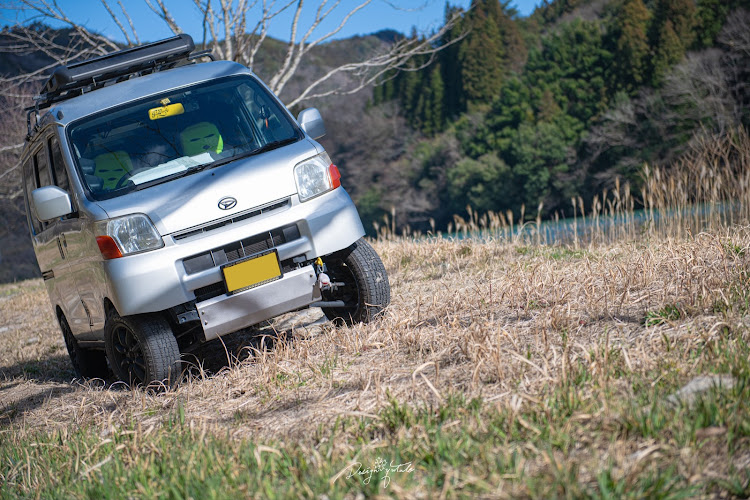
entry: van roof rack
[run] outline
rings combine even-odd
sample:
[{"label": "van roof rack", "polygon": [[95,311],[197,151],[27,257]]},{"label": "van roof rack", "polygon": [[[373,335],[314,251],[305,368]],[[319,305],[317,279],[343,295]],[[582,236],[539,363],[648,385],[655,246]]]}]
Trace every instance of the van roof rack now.
[{"label": "van roof rack", "polygon": [[79,62],[56,68],[42,88],[39,94],[34,97],[35,105],[26,109],[27,113],[28,136],[32,136],[31,114],[35,112],[38,117],[39,110],[49,107],[54,103],[62,101],[102,87],[108,83],[167,69],[174,67],[180,61],[197,59],[203,57],[214,59],[210,50],[194,52],[195,47],[192,37],[187,34],[181,34],[170,38],[122,50]]}]

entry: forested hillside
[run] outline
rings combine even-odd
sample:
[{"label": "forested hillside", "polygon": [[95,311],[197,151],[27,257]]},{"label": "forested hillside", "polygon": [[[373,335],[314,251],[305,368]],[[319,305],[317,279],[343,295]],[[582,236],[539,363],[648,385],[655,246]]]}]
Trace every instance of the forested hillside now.
[{"label": "forested hillside", "polygon": [[517,219],[525,204],[527,216],[535,217],[541,203],[544,216],[571,214],[571,196],[590,200],[594,194],[614,185],[618,177],[638,195],[643,164],[665,164],[687,150],[698,136],[729,133],[750,120],[747,86],[750,61],[750,3],[746,0],[561,0],[543,3],[529,18],[520,18],[509,1],[474,0],[466,13],[447,4],[446,20],[458,12],[460,20],[441,42],[447,46],[435,59],[416,62],[414,71],[390,75],[374,91],[369,120],[379,118],[411,131],[382,144],[381,163],[358,172],[354,157],[345,156],[344,171],[354,179],[349,184],[365,218],[376,221],[395,208],[397,222],[427,229],[430,218],[443,228],[455,213],[465,213],[467,205],[480,212],[513,210]]},{"label": "forested hillside", "polygon": [[[344,184],[358,206],[366,229],[370,232],[387,217],[395,228],[446,229],[455,214],[466,214],[467,205],[479,213],[491,211],[529,218],[572,215],[571,197],[581,197],[588,211],[593,196],[619,183],[629,187],[637,204],[640,198],[643,165],[666,166],[707,136],[731,134],[750,122],[750,0],[557,0],[543,3],[530,17],[520,17],[510,1],[473,0],[468,11],[446,4],[445,18],[458,20],[437,43],[442,51],[412,60],[412,70],[384,74],[379,84],[352,95],[336,95],[301,103],[292,112],[308,106],[320,107],[329,133],[322,141],[343,174]],[[0,280],[27,278],[38,272],[26,233],[18,171],[11,171],[18,158],[25,128],[22,106],[28,106],[36,88],[21,88],[0,98],[8,112],[0,121],[4,139],[0,149],[0,213],[5,223],[0,229]],[[405,38],[388,30],[372,36],[333,41],[317,46],[280,96],[287,102],[327,69]],[[31,46],[27,54],[0,53],[0,70],[4,76],[38,70],[52,60]],[[266,80],[283,58],[284,43],[271,39],[257,55],[255,71]],[[66,30],[59,30],[59,47],[66,47]]]}]

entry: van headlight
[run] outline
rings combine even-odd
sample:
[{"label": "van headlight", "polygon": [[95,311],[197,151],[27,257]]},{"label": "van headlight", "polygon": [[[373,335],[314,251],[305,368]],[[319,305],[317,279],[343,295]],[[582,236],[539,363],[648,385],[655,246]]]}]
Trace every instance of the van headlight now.
[{"label": "van headlight", "polygon": [[164,243],[162,238],[149,218],[143,214],[135,214],[99,222],[96,224],[97,236],[96,240],[102,254],[107,259],[117,258],[131,254],[138,253],[163,247]]},{"label": "van headlight", "polygon": [[318,155],[303,161],[294,167],[294,172],[300,201],[303,202],[341,186],[340,179],[340,175],[337,167],[333,165],[328,154],[324,152]]}]

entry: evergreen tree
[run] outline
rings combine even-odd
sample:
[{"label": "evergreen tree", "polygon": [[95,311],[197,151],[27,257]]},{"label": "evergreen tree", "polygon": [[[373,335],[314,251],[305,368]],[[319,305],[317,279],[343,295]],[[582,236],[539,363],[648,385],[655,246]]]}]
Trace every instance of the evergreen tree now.
[{"label": "evergreen tree", "polygon": [[655,54],[652,61],[652,84],[656,86],[660,85],[663,77],[671,66],[680,60],[684,54],[685,48],[674,28],[672,21],[668,19],[661,25],[658,35],[658,43]]},{"label": "evergreen tree", "polygon": [[564,205],[571,195],[577,192],[577,187],[573,180],[574,176],[570,169],[575,162],[574,147],[582,130],[580,124],[567,115],[560,114],[551,122],[540,122],[536,124],[524,123],[517,129],[516,137],[507,153],[506,161],[512,168],[514,184],[519,192],[520,201],[528,207],[534,207],[543,201],[548,210],[558,208]]},{"label": "evergreen tree", "polygon": [[551,91],[549,88],[545,88],[542,94],[539,102],[539,106],[537,110],[537,116],[540,121],[550,121],[561,112],[561,108],[557,104]]},{"label": "evergreen tree", "polygon": [[729,2],[722,0],[698,0],[697,4],[696,21],[698,29],[695,44],[699,48],[708,47],[713,45],[717,36],[723,25],[730,7]]},{"label": "evergreen tree", "polygon": [[497,20],[504,49],[505,55],[505,64],[508,70],[516,72],[520,72],[525,64],[528,53],[527,47],[518,24],[515,19],[518,13],[516,9],[510,6],[510,0],[506,0],[501,6],[501,11]]},{"label": "evergreen tree", "polygon": [[411,123],[413,128],[423,131],[426,131],[427,134],[431,134],[430,125],[432,121],[431,110],[429,99],[425,92],[420,92],[417,101],[416,107],[413,114],[413,118]]},{"label": "evergreen tree", "polygon": [[603,47],[601,28],[594,22],[576,20],[563,26],[556,32],[543,39],[541,50],[532,50],[527,61],[523,78],[530,89],[534,108],[540,109],[539,103],[544,93],[548,89],[562,110],[582,123],[586,124],[606,107],[609,97],[614,94],[608,72],[612,59],[612,54]]},{"label": "evergreen tree", "polygon": [[657,0],[654,13],[654,17],[651,29],[651,44],[654,55],[652,62],[651,80],[653,85],[658,86],[667,70],[682,58],[687,48],[691,46],[695,37],[694,28],[696,24],[696,8],[694,0]]},{"label": "evergreen tree", "polygon": [[463,90],[468,107],[490,103],[497,95],[502,82],[505,56],[498,20],[502,14],[501,6],[497,0],[473,0],[471,8],[466,17],[466,27],[469,31],[459,50],[459,59],[461,66],[461,78]]},{"label": "evergreen tree", "polygon": [[413,125],[415,120],[415,112],[417,108],[419,96],[421,88],[421,72],[414,70],[402,71],[397,85],[397,94],[399,97],[399,103],[408,121]]},{"label": "evergreen tree", "polygon": [[[497,151],[507,151],[515,136],[515,132],[523,122],[534,122],[534,112],[531,106],[530,87],[518,76],[513,76],[506,81],[501,90],[499,99],[494,103],[493,107],[486,117],[486,124],[494,134],[492,145]],[[463,149],[468,149],[465,145]]]},{"label": "evergreen tree", "polygon": [[[464,25],[463,18],[459,17],[453,27],[446,34],[441,42],[448,47],[443,48],[439,54],[439,58],[444,86],[444,111],[446,116],[455,117],[465,110],[465,102],[461,80],[461,68],[459,58],[459,52],[461,44],[460,38],[463,34]],[[462,14],[462,9],[446,4],[445,13],[445,23],[457,16]]]},{"label": "evergreen tree", "polygon": [[429,85],[430,109],[431,120],[429,124],[429,129],[428,133],[436,133],[443,130],[445,122],[445,91],[440,64],[436,64],[430,74]]},{"label": "evergreen tree", "polygon": [[717,36],[721,30],[730,12],[738,8],[750,9],[750,0],[697,0],[695,19],[696,26],[694,31],[696,36],[692,47],[698,49],[715,46]]},{"label": "evergreen tree", "polygon": [[638,87],[649,80],[647,69],[649,53],[649,46],[648,33],[651,14],[642,0],[624,0],[617,10],[610,29],[614,41],[615,59],[614,57],[616,79],[619,88],[630,93],[634,92]]},{"label": "evergreen tree", "polygon": [[517,207],[518,190],[514,183],[511,170],[495,153],[489,153],[475,160],[468,158],[463,159],[447,172],[446,176],[448,197],[446,203],[450,214],[464,213],[467,204],[479,212],[496,211]]},{"label": "evergreen tree", "polygon": [[571,13],[574,9],[583,4],[585,0],[543,0],[537,8],[535,14],[540,15],[546,24],[552,24],[565,14]]}]

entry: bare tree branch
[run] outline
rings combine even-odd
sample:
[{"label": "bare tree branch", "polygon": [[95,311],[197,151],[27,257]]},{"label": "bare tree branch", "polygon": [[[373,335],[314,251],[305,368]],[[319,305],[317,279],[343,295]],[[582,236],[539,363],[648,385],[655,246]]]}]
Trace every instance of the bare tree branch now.
[{"label": "bare tree branch", "polygon": [[176,22],[164,4],[163,0],[155,0],[159,8],[157,9],[153,4],[151,0],[144,0],[150,9],[160,18],[165,22],[175,35],[183,34],[183,31]]},{"label": "bare tree branch", "polygon": [[130,35],[125,29],[123,25],[119,19],[112,10],[106,0],[101,0],[102,5],[103,5],[109,14],[112,19],[120,30],[124,36],[128,45],[131,46],[133,45],[133,41],[130,36]]},{"label": "bare tree branch", "polygon": [[[23,140],[26,129],[24,121],[23,106],[29,101],[25,94],[32,93],[29,85],[24,84],[19,88],[16,84],[0,86],[0,108],[6,110],[6,114],[0,125],[0,211],[5,221],[4,225],[13,222],[5,218],[8,213],[1,210],[9,209],[15,212],[19,211],[17,200],[22,193],[21,186],[21,170],[19,162],[21,153],[24,146]],[[19,92],[15,97],[12,92],[7,92],[10,88]]]},{"label": "bare tree branch", "polygon": [[[24,144],[25,143],[20,143],[15,145],[0,147],[0,152],[15,150],[23,148]],[[1,175],[0,178],[2,177]]]},{"label": "bare tree branch", "polygon": [[[282,13],[293,7],[289,29],[289,40],[281,64],[268,79],[269,87],[277,94],[282,94],[312,50],[339,34],[351,19],[372,4],[374,0],[361,0],[345,7],[341,0],[192,0],[202,18],[204,46],[208,45],[220,58],[240,62],[253,69],[257,56],[268,36],[270,27]],[[390,72],[409,69],[411,60],[430,56],[445,47],[439,43],[456,18],[428,36],[400,40],[360,61],[353,61],[330,69],[300,90],[297,96],[287,101],[292,106],[304,101],[335,94],[353,94],[376,82]],[[55,61],[39,70],[3,82],[39,80],[50,69],[58,64],[64,64],[76,57],[88,57],[119,49],[117,44],[75,22],[61,9],[56,0],[19,0],[22,8],[30,14],[26,19],[61,22],[71,28],[74,35],[67,47],[54,42],[54,31],[40,32],[27,24],[16,26],[10,33],[17,43],[12,49],[18,52],[38,50]],[[121,13],[116,12],[106,0],[99,0],[129,45],[140,42],[133,20],[119,0]],[[143,0],[152,12],[175,34],[183,33],[183,29],[168,8],[164,0]],[[302,27],[304,15],[311,6],[315,10],[306,27]],[[320,34],[320,28],[335,19],[333,27]],[[383,0],[397,10],[411,10],[403,6]],[[257,19],[249,33],[247,25],[248,18]]]},{"label": "bare tree branch", "polygon": [[[0,175],[0,179],[2,179],[8,175],[12,173],[20,167],[20,164],[15,164],[15,165],[9,168],[4,172]],[[0,149],[0,150],[4,150],[15,149],[15,147],[7,147]],[[23,147],[23,143],[19,146]]]},{"label": "bare tree branch", "polygon": [[122,1],[118,0],[118,5],[120,6],[121,10],[127,21],[132,32],[134,38],[137,44],[141,44],[140,39],[136,31],[133,21],[131,17],[128,13],[123,4]]},{"label": "bare tree branch", "polygon": [[[327,18],[331,13],[339,4],[341,0],[337,0],[331,7],[324,11],[327,0],[323,0],[320,4],[314,21],[297,46],[297,50],[292,63],[288,64],[289,58],[285,62],[285,66],[277,74],[270,85],[273,91],[279,95],[288,81],[297,70],[302,59],[313,47],[329,39],[340,31],[353,15],[365,7],[373,1],[371,0],[366,0],[347,13],[337,27],[315,40],[308,43],[309,39],[323,20]],[[294,47],[294,38],[292,38],[290,44],[290,49]],[[302,0],[298,3],[302,6]]]},{"label": "bare tree branch", "polygon": [[277,16],[285,11],[294,4],[296,0],[289,0],[275,12],[272,10],[277,0],[272,0],[269,5],[268,0],[263,0],[263,10],[259,20],[253,30],[248,36],[243,38],[250,41],[250,45],[240,54],[244,57],[241,62],[252,69],[254,65],[255,57],[261,47],[267,36],[270,22]]},{"label": "bare tree branch", "polygon": [[20,4],[27,10],[36,14],[31,20],[39,19],[47,21],[52,20],[60,22],[73,28],[77,35],[90,46],[94,46],[103,45],[102,50],[102,54],[107,52],[105,47],[109,47],[110,50],[119,50],[117,44],[103,36],[91,32],[70,19],[59,6],[56,0],[50,2],[47,0],[20,0]]}]

